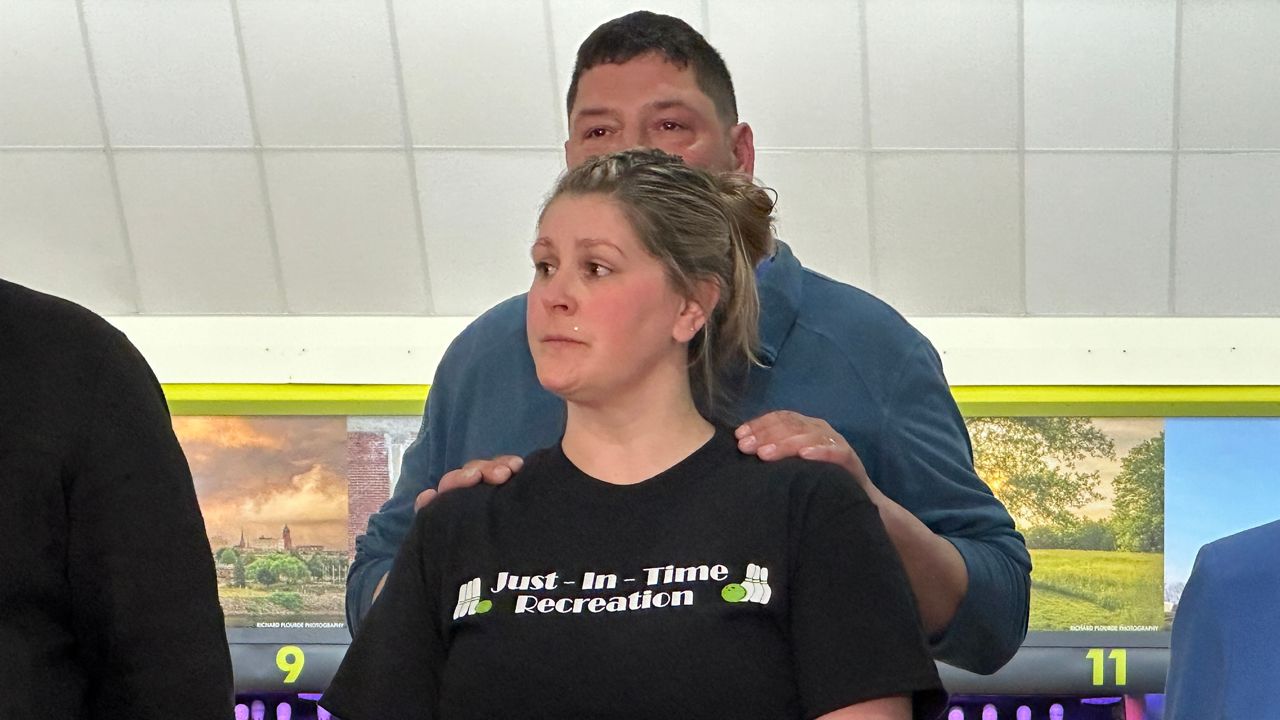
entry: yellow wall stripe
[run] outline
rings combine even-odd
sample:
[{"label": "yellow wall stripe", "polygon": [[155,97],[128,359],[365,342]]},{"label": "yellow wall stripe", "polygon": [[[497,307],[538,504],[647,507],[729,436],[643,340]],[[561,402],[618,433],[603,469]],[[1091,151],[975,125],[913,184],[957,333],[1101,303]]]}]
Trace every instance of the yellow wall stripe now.
[{"label": "yellow wall stripe", "polygon": [[[1164,417],[1191,416],[1280,416],[1280,386],[956,386],[951,389],[963,414],[971,416],[1074,416],[1113,417],[1136,416]],[[164,389],[172,413],[178,415],[420,415],[429,389],[428,385],[233,384],[165,384]]]}]

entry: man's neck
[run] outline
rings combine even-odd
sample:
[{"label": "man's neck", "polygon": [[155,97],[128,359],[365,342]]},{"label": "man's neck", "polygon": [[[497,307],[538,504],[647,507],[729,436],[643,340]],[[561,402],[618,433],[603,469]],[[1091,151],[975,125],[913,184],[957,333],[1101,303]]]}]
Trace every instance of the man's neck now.
[{"label": "man's neck", "polygon": [[707,442],[714,433],[714,427],[698,413],[690,392],[686,375],[681,383],[649,383],[626,396],[612,396],[607,403],[593,404],[568,402],[566,426],[562,447],[569,460],[587,475],[614,484],[635,484],[661,473],[682,461]]}]

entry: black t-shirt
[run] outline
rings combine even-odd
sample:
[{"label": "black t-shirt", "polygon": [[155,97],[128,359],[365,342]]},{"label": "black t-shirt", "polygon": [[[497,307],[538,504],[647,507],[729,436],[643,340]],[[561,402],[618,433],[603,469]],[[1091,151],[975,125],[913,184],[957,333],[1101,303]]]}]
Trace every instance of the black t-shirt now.
[{"label": "black t-shirt", "polygon": [[558,446],[532,454],[519,474],[503,486],[484,485],[442,495],[420,513],[377,600],[321,704],[344,720],[419,718],[651,718],[664,717],[811,718],[858,702],[891,695],[914,694],[915,717],[935,717],[945,700],[902,568],[875,509],[855,482],[835,466],[793,459],[768,464],[738,452],[730,431],[718,429],[713,439],[676,466],[639,484],[618,486],[589,477],[574,466]]},{"label": "black t-shirt", "polygon": [[132,720],[226,720],[233,711],[233,679],[212,555],[188,466],[174,433],[162,390],[141,355],[118,330],[83,307],[0,280],[0,718],[7,720],[71,720],[128,718]]}]

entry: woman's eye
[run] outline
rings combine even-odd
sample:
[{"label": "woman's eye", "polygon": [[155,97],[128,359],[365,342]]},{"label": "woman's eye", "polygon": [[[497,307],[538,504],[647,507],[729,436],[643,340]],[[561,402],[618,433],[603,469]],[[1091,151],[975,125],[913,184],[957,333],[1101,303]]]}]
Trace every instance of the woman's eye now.
[{"label": "woman's eye", "polygon": [[597,263],[588,263],[587,268],[589,274],[595,277],[603,277],[609,275],[611,271],[610,269]]},{"label": "woman's eye", "polygon": [[534,262],[535,273],[540,276],[548,277],[554,274],[555,269],[550,263],[543,261]]}]

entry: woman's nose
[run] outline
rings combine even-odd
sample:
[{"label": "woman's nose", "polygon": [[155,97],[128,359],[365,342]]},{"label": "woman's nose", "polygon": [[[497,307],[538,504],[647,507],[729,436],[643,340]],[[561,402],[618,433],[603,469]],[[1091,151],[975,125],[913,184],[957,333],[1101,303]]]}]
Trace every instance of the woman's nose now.
[{"label": "woman's nose", "polygon": [[543,286],[543,303],[551,311],[570,312],[577,307],[574,295],[573,281],[568,272],[559,271],[547,278]]}]

